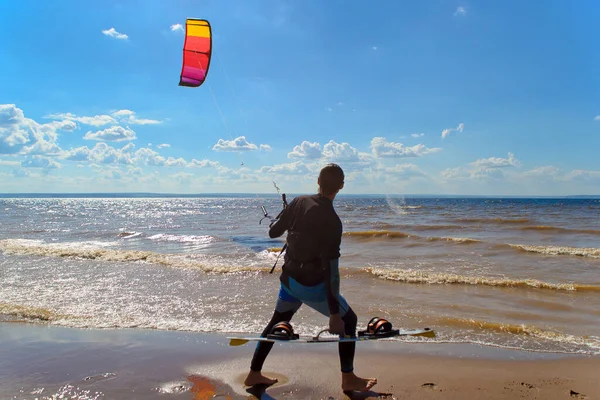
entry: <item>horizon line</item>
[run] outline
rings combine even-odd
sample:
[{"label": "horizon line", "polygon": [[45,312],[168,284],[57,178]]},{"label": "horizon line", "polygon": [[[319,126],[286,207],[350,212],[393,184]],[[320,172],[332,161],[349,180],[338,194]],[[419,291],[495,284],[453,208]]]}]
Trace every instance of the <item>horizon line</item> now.
[{"label": "horizon line", "polygon": [[[222,192],[188,193],[162,192],[15,192],[13,193],[0,193],[0,198],[4,197],[31,196],[101,196],[105,195],[130,197],[135,196],[176,197],[222,196],[253,196],[258,195],[280,197],[281,194],[269,192]],[[600,198],[600,194],[580,194],[558,195],[526,195],[504,194],[424,194],[412,193],[408,194],[396,193],[340,193],[335,197],[375,196],[379,197],[390,196],[400,196],[420,198],[442,197],[465,198],[471,197],[490,198]],[[299,193],[289,192],[285,195],[297,195],[310,194],[305,192]]]}]

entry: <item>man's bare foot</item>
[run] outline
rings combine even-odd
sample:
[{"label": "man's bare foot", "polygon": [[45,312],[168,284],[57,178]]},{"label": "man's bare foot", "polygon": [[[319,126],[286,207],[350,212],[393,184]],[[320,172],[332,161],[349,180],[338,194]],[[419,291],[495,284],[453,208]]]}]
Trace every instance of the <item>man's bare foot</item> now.
[{"label": "man's bare foot", "polygon": [[250,371],[244,382],[244,385],[249,386],[253,386],[261,384],[264,385],[272,385],[279,381],[275,378],[276,379],[269,378],[263,375],[260,371],[256,371],[250,370]]},{"label": "man's bare foot", "polygon": [[373,378],[361,378],[357,376],[352,372],[348,373],[342,373],[342,391],[368,391],[377,383],[377,379]]}]

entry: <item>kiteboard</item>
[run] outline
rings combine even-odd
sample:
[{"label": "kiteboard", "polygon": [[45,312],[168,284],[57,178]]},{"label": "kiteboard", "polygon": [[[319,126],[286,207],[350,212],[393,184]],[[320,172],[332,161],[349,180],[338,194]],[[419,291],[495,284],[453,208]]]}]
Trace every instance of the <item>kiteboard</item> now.
[{"label": "kiteboard", "polygon": [[382,335],[361,335],[360,331],[358,337],[329,337],[321,338],[320,335],[328,330],[321,331],[318,335],[313,337],[309,336],[303,336],[295,335],[292,337],[277,337],[273,335],[268,335],[268,337],[227,337],[230,346],[240,346],[252,341],[276,343],[277,342],[303,344],[324,343],[357,342],[361,341],[378,340],[387,338],[413,336],[414,337],[427,337],[432,338],[436,336],[435,331],[429,328],[406,330],[394,330]]}]

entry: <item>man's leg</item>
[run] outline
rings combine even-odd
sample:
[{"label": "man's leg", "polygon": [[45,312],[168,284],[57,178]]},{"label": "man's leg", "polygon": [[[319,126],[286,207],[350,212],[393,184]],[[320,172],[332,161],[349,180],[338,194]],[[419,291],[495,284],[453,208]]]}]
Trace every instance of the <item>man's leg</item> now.
[{"label": "man's leg", "polygon": [[[274,325],[283,321],[291,321],[292,317],[302,304],[302,302],[292,296],[281,287],[278,297],[277,303],[272,318],[263,331],[260,336],[265,337],[270,333]],[[270,385],[275,383],[278,379],[273,379],[263,376],[261,372],[265,361],[272,348],[274,343],[268,342],[258,342],[251,363],[250,371],[244,383],[248,386],[252,386],[258,384],[265,384]]]},{"label": "man's leg", "polygon": [[[372,388],[378,381],[373,378],[361,378],[355,375],[353,363],[354,359],[356,342],[340,342],[338,345],[340,364],[342,375],[342,389],[345,391],[366,391]],[[340,293],[340,313],[344,322],[344,332],[346,336],[352,337],[356,336],[357,319],[356,315],[343,296]],[[322,314],[326,316],[330,315],[326,299],[322,301],[304,301],[304,303]]]},{"label": "man's leg", "polygon": [[[354,368],[353,364],[355,353],[356,342],[352,341],[353,342],[340,342],[338,345],[339,355],[341,367],[341,371],[344,373],[352,372]],[[344,322],[344,332],[347,337],[356,337],[357,317],[352,308],[348,306],[348,308],[342,318]]]}]

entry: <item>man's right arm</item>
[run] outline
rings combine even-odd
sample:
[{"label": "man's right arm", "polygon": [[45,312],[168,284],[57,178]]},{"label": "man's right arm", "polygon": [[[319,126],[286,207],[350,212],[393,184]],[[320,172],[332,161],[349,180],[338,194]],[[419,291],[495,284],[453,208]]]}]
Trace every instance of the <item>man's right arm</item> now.
[{"label": "man's right arm", "polygon": [[292,219],[293,209],[297,202],[295,197],[290,204],[284,209],[280,217],[276,222],[272,224],[269,230],[269,237],[272,238],[280,237],[289,227]]}]

